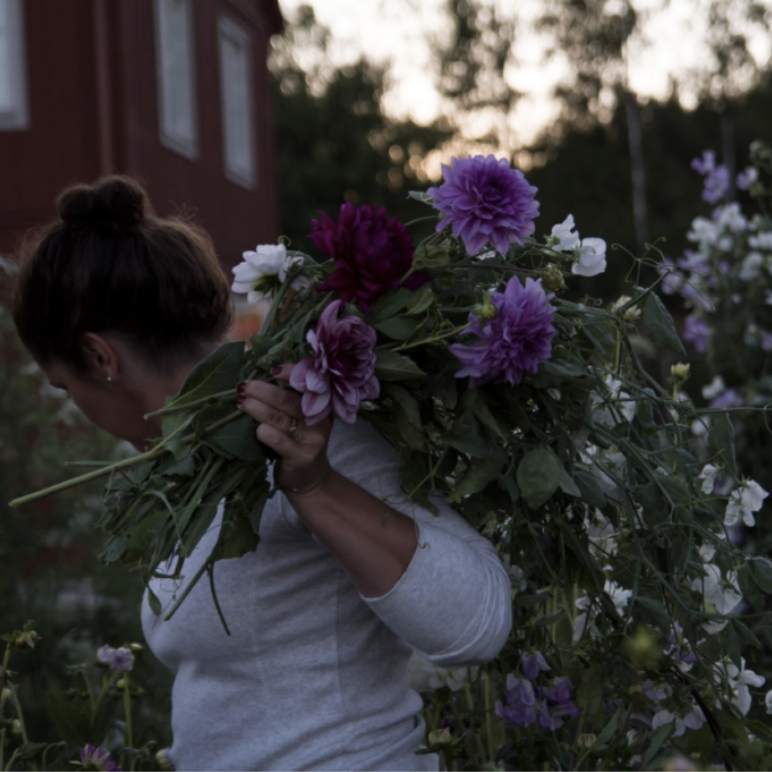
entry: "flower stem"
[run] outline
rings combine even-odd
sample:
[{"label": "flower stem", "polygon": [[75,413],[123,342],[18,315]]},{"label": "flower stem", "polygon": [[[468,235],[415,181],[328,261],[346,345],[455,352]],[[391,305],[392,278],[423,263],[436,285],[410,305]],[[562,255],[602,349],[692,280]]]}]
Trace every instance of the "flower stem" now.
[{"label": "flower stem", "polygon": [[429,344],[454,336],[467,329],[469,325],[465,324],[455,328],[443,334],[411,343],[401,345],[391,351],[398,352],[424,345]]},{"label": "flower stem", "polygon": [[237,389],[233,388],[219,392],[182,404],[173,404],[147,414],[143,416],[146,420],[155,417],[193,408],[207,403],[223,397],[235,395]]},{"label": "flower stem", "polygon": [[[124,672],[123,677],[124,686],[123,703],[126,725],[126,738],[128,747],[133,748],[133,735],[132,718],[130,689],[128,672]],[[131,768],[133,770],[135,766],[136,756],[132,755]]]},{"label": "flower stem", "polygon": [[8,674],[8,667],[12,648],[12,644],[9,642],[6,647],[2,665],[0,668],[0,695],[1,695],[6,686]]}]

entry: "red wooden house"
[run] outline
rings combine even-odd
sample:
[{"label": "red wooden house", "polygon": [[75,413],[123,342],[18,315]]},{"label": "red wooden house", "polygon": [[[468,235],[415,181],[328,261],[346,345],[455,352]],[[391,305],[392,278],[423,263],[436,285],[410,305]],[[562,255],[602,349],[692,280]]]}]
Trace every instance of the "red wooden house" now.
[{"label": "red wooden house", "polygon": [[157,211],[165,215],[185,207],[212,235],[226,269],[238,261],[243,250],[274,241],[277,234],[276,189],[271,89],[266,60],[270,36],[281,30],[282,20],[277,0],[0,0],[0,254],[12,255],[22,231],[51,217],[56,195],[69,183],[92,180],[107,173],[131,173],[144,181]]}]

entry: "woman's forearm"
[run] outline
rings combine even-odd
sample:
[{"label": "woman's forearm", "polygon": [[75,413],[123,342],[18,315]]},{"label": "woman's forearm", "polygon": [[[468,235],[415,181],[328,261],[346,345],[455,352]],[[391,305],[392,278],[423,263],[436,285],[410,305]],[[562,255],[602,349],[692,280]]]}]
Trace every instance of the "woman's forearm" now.
[{"label": "woman's forearm", "polygon": [[383,596],[393,588],[405,572],[415,552],[418,542],[417,524],[410,518],[395,510],[350,480],[333,470],[323,485],[307,493],[284,492],[288,500],[301,519],[344,568],[361,595],[370,598]]}]

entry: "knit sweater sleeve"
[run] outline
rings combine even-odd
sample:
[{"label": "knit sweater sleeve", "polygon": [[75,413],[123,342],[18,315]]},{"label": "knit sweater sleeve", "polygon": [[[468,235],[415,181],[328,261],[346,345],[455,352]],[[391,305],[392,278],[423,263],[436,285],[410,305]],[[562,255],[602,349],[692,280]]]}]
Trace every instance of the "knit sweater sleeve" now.
[{"label": "knit sweater sleeve", "polygon": [[330,446],[330,459],[338,471],[399,511],[415,520],[418,531],[418,546],[406,571],[390,591],[379,597],[361,597],[374,613],[394,632],[431,662],[442,667],[458,667],[479,664],[493,659],[505,644],[512,627],[510,580],[494,546],[440,499],[434,500],[439,510],[437,515],[407,500],[398,483],[398,456],[394,449],[368,425],[359,423],[352,427],[340,427],[333,435]]}]

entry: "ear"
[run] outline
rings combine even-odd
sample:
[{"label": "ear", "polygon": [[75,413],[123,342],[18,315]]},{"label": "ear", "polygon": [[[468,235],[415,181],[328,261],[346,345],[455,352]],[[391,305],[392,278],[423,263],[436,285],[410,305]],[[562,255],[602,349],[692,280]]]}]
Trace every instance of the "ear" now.
[{"label": "ear", "polygon": [[83,354],[89,374],[99,381],[117,381],[119,369],[118,362],[119,358],[116,349],[107,338],[95,333],[87,332],[82,335],[80,342],[81,350]]}]

